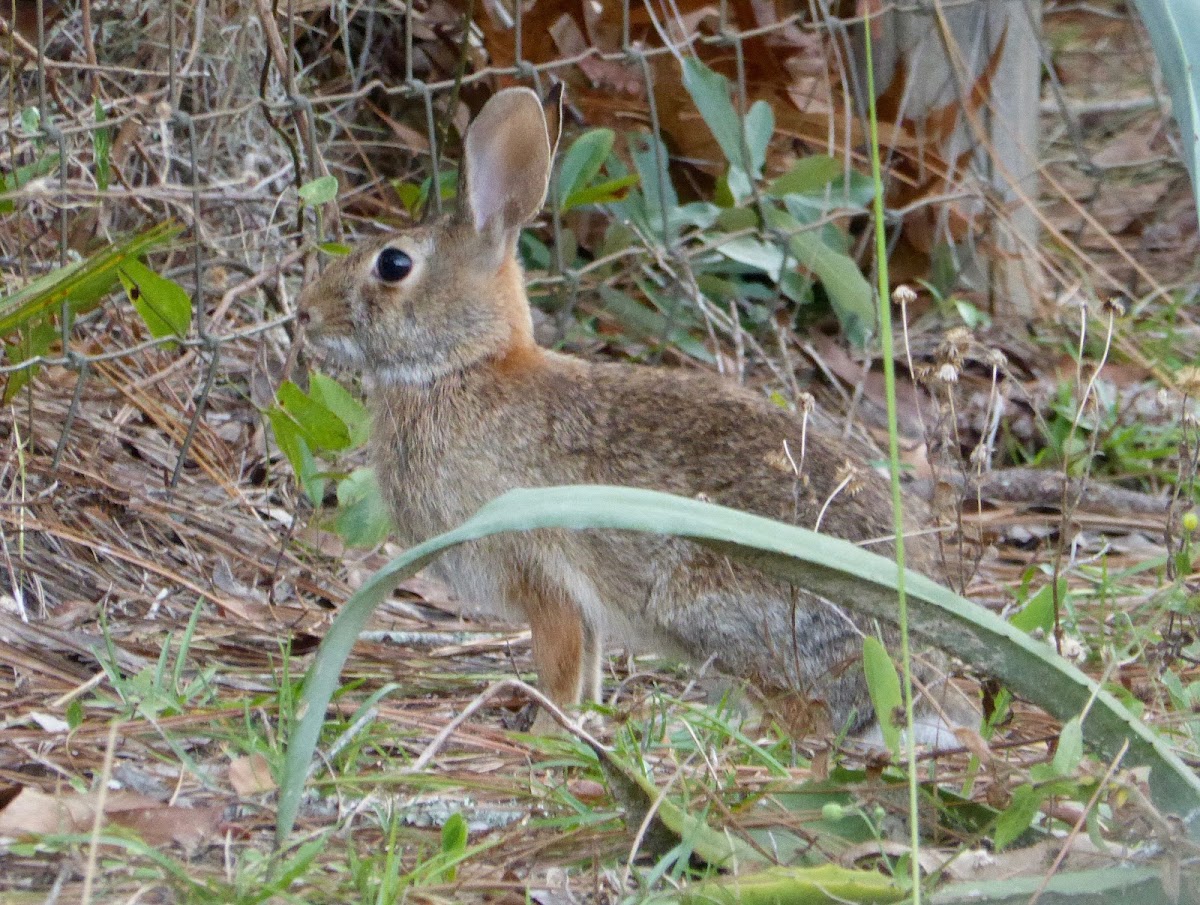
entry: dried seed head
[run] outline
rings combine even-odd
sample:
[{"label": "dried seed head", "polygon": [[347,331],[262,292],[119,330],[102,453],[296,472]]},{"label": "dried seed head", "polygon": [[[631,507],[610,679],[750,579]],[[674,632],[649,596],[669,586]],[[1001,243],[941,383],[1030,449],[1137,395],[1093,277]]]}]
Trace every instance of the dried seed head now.
[{"label": "dried seed head", "polygon": [[960,365],[965,354],[970,348],[972,340],[972,334],[964,327],[957,327],[947,330],[937,348],[936,353],[940,362],[946,362],[956,365]]},{"label": "dried seed head", "polygon": [[920,384],[928,384],[932,382],[935,372],[933,366],[926,364],[918,364],[914,366],[914,377]]},{"label": "dried seed head", "polygon": [[912,305],[917,299],[917,293],[912,287],[906,284],[898,285],[893,291],[892,296],[893,302],[900,305]]},{"label": "dried seed head", "polygon": [[986,360],[991,367],[999,369],[1005,368],[1007,364],[1007,357],[1003,351],[994,348],[987,351]]},{"label": "dried seed head", "polygon": [[767,465],[774,470],[790,475],[796,475],[795,467],[784,451],[780,450],[773,450],[764,455],[764,460]]},{"label": "dried seed head", "polygon": [[798,405],[801,412],[806,413],[811,411],[815,405],[815,397],[810,392],[802,392],[798,398]]},{"label": "dried seed head", "polygon": [[1102,309],[1105,315],[1115,318],[1120,318],[1125,316],[1127,309],[1126,301],[1122,298],[1117,296],[1113,296],[1106,299],[1102,305]]},{"label": "dried seed head", "polygon": [[1190,366],[1186,366],[1179,369],[1176,373],[1176,380],[1180,391],[1189,396],[1200,396],[1200,367]]},{"label": "dried seed head", "polygon": [[937,379],[943,383],[948,384],[954,384],[958,382],[960,372],[960,368],[955,364],[947,362],[941,365],[937,370]]},{"label": "dried seed head", "polygon": [[845,484],[842,492],[852,497],[858,494],[865,486],[860,469],[849,460],[845,460],[836,474],[837,485]]}]

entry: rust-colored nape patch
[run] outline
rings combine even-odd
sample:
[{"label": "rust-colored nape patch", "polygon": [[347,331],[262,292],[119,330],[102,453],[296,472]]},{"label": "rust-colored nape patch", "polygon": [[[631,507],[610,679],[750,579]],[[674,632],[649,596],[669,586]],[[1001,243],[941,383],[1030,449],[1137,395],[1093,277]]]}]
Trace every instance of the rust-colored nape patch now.
[{"label": "rust-colored nape patch", "polygon": [[537,346],[533,333],[530,309],[524,286],[524,277],[521,269],[514,257],[508,256],[496,273],[495,298],[497,308],[503,315],[510,328],[510,340],[508,346],[501,350],[495,361],[495,369],[506,378],[541,369],[545,364],[544,352]]}]

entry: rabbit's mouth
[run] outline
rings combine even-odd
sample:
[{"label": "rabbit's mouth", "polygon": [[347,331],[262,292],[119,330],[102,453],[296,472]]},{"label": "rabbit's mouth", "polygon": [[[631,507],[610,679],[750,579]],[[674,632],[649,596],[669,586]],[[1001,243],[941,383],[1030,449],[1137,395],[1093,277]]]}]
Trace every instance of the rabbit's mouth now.
[{"label": "rabbit's mouth", "polygon": [[309,346],[318,353],[322,363],[344,368],[361,369],[365,367],[366,357],[360,345],[351,337],[344,335],[332,335],[318,331],[308,334]]}]

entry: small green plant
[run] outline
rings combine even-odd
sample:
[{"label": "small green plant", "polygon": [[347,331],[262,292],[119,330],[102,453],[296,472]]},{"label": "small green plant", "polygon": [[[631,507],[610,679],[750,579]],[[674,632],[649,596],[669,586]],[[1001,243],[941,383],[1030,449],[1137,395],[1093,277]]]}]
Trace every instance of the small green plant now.
[{"label": "small green plant", "polygon": [[139,718],[153,720],[185,713],[193,708],[211,703],[215,696],[215,667],[208,667],[190,675],[186,674],[187,661],[203,603],[198,601],[181,636],[173,658],[174,634],[169,632],[162,645],[157,661],[130,676],[125,675],[119,667],[116,651],[106,631],[105,638],[108,648],[108,656],[101,659],[101,664],[123,707],[122,719]]},{"label": "small green plant", "polygon": [[[1035,466],[1064,465],[1073,477],[1086,473],[1097,478],[1144,481],[1151,478],[1161,482],[1174,483],[1175,469],[1171,462],[1178,453],[1183,429],[1175,422],[1149,423],[1143,418],[1131,416],[1124,411],[1113,385],[1103,379],[1095,381],[1094,403],[1079,415],[1075,389],[1072,382],[1061,382],[1050,401],[1043,446],[1032,454],[1017,451],[1016,459],[1025,458]],[[1078,416],[1078,427],[1072,429]]]},{"label": "small green plant", "polygon": [[[559,177],[559,199],[563,210],[586,204],[602,204],[614,217],[595,258],[619,260],[624,250],[643,246],[658,260],[679,260],[682,272],[672,280],[656,272],[633,273],[631,286],[627,279],[606,279],[600,292],[607,312],[641,338],[668,341],[697,358],[711,359],[711,352],[691,336],[704,332],[704,318],[719,318],[733,306],[747,329],[763,328],[782,304],[805,307],[822,300],[829,303],[850,339],[863,346],[874,332],[875,318],[871,289],[849,252],[848,236],[835,224],[837,213],[864,214],[874,190],[870,179],[821,154],[797,160],[788,172],[769,181],[766,177],[766,149],[775,129],[771,106],[759,100],[742,116],[734,108],[729,81],[691,57],[683,62],[685,84],[725,159],[712,199],[682,203],[668,169],[668,150],[655,134],[629,134],[626,149],[632,172],[614,151],[606,129],[583,135],[565,156]],[[603,269],[602,276],[622,277],[616,264]]]},{"label": "small green plant", "polygon": [[369,438],[370,418],[366,407],[338,382],[317,372],[308,375],[308,393],[291,381],[284,382],[277,391],[277,404],[266,412],[280,449],[288,460],[306,495],[315,506],[322,506],[329,481],[336,482],[336,508],[331,526],[349,545],[370,548],[382,542],[390,531],[390,519],[373,469],[359,466],[346,474],[335,467],[340,458],[363,447]]},{"label": "small green plant", "polygon": [[177,224],[166,221],[122,242],[111,245],[85,259],[68,264],[33,280],[23,287],[0,299],[0,339],[4,344],[4,363],[11,365],[29,362],[29,366],[9,373],[0,402],[7,403],[37,374],[37,359],[50,353],[68,332],[75,319],[97,307],[119,282],[125,289],[128,297],[152,336],[157,338],[187,333],[192,313],[190,298],[178,284],[156,274],[139,260],[143,255],[168,243],[181,230]]}]

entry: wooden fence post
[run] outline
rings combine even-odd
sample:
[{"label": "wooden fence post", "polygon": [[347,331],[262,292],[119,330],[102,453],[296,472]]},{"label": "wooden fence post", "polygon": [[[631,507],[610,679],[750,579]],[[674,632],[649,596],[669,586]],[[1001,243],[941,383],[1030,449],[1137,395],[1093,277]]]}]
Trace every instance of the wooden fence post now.
[{"label": "wooden fence post", "polygon": [[[926,113],[951,105],[963,105],[1003,41],[985,103],[972,115],[960,114],[958,126],[939,150],[943,158],[951,161],[967,151],[973,152],[971,171],[981,194],[990,196],[1003,212],[986,211],[982,219],[992,246],[986,254],[976,254],[974,242],[962,242],[954,249],[961,278],[985,297],[992,313],[1001,318],[1029,320],[1035,315],[1043,292],[1043,278],[1036,259],[1039,231],[1036,207],[1038,192],[1038,127],[1041,71],[1041,0],[902,0],[873,19],[879,24],[873,35],[877,94],[885,92],[902,65],[905,77],[901,111],[904,118],[920,123]],[[866,79],[861,27],[853,37],[860,99]],[[973,212],[982,212],[982,200],[975,204]]]}]

